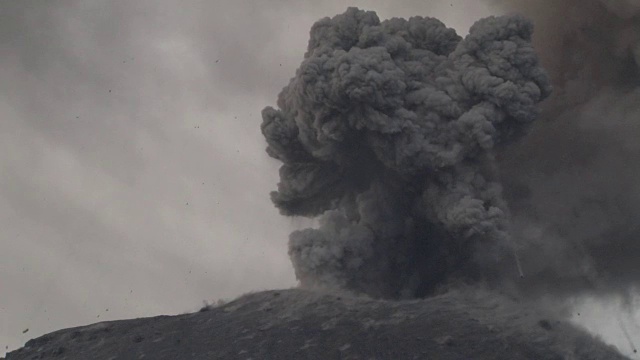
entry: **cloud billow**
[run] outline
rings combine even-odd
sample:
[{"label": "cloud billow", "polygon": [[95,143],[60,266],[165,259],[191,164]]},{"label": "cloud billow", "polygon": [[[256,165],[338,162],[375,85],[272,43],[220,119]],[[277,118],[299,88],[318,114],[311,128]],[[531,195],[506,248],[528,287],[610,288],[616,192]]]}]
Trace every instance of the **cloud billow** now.
[{"label": "cloud billow", "polygon": [[524,134],[539,114],[537,104],[551,94],[550,82],[531,44],[533,25],[521,16],[490,17],[477,22],[464,39],[437,19],[424,17],[380,21],[374,12],[350,8],[345,13],[316,22],[311,29],[308,50],[295,76],[279,95],[277,108],[264,108],[262,130],[268,144],[267,153],[282,162],[278,187],[270,196],[283,215],[319,217],[320,228],[292,232],[288,250],[302,286],[335,286],[385,298],[421,297],[453,282],[495,282],[507,266],[517,276],[514,258],[515,246],[509,235],[509,213],[497,175],[495,157],[497,149]]}]

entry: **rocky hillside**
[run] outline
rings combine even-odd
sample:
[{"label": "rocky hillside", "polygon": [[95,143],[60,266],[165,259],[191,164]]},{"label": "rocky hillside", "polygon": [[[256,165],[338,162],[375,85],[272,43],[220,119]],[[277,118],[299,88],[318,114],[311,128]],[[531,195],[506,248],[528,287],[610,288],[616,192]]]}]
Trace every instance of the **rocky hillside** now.
[{"label": "rocky hillside", "polygon": [[78,360],[179,359],[438,359],[448,360],[469,359],[536,359],[540,360],[581,359],[627,359],[615,350],[566,322],[554,320],[504,297],[478,292],[453,292],[429,299],[408,301],[383,301],[297,289],[250,293],[224,305],[188,314],[103,322],[87,326],[60,330],[29,341],[22,348],[7,354],[7,360],[56,359]]}]

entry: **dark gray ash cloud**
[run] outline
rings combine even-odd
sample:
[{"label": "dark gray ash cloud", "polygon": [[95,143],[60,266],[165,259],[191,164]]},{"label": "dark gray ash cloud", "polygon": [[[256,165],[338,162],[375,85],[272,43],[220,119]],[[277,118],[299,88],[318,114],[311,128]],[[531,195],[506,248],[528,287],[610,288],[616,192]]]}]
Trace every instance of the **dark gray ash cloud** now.
[{"label": "dark gray ash cloud", "polygon": [[534,26],[521,16],[491,17],[478,21],[464,40],[437,19],[418,17],[380,21],[374,12],[349,8],[344,14],[318,21],[312,28],[307,52],[295,76],[279,95],[277,109],[267,107],[263,112],[262,130],[268,144],[267,153],[282,162],[278,190],[272,193],[272,200],[284,215],[320,216],[320,228],[292,232],[288,250],[302,286],[335,285],[378,297],[397,298],[424,296],[456,281],[494,283],[505,276],[505,268],[518,277],[513,255],[517,249],[509,230],[509,209],[503,197],[495,160],[496,150],[521,136],[538,115],[537,103],[550,95],[551,87],[530,42]]},{"label": "dark gray ash cloud", "polygon": [[523,245],[522,264],[528,275],[519,288],[530,293],[546,293],[568,296],[586,294],[601,296],[620,295],[628,299],[637,291],[640,273],[640,152],[640,3],[631,0],[545,1],[493,1],[503,10],[524,13],[535,22],[534,46],[554,85],[554,94],[543,104],[541,117],[528,136],[503,153],[500,163],[501,174],[517,235]]},{"label": "dark gray ash cloud", "polygon": [[[477,21],[464,40],[436,19],[418,17],[380,21],[374,13],[351,8],[343,14],[320,20],[313,27],[305,58],[288,86],[280,94],[276,108],[264,109],[262,130],[271,156],[281,161],[280,182],[271,199],[284,215],[319,217],[320,227],[291,233],[289,253],[302,286],[332,285],[386,298],[419,297],[460,282],[488,284],[535,299],[546,296],[562,299],[583,295],[631,297],[640,280],[640,165],[640,95],[640,5],[630,1],[503,1],[490,1],[501,13],[525,14],[532,22],[516,14]],[[518,279],[518,265],[526,276]]]}]

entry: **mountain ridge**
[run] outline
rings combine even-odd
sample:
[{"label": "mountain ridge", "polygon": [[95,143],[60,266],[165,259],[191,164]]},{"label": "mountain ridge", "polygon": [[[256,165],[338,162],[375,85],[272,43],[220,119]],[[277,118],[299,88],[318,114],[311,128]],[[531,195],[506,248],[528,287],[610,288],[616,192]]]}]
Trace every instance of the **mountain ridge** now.
[{"label": "mountain ridge", "polygon": [[429,359],[457,360],[462,359],[609,359],[627,359],[610,346],[566,321],[557,320],[545,313],[503,296],[483,291],[467,290],[454,291],[427,299],[400,301],[377,300],[336,292],[297,289],[263,291],[244,295],[224,305],[205,308],[196,313],[110,321],[56,331],[28,341],[24,347],[7,354],[6,360],[47,359],[62,359],[71,360],[91,358],[97,360],[138,359]]}]

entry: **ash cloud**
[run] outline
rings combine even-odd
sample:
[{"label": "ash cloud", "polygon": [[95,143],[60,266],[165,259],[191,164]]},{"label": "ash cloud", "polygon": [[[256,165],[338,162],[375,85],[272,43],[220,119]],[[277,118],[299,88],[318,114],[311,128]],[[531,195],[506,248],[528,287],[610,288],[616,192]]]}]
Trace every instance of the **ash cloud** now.
[{"label": "ash cloud", "polygon": [[520,290],[530,294],[621,296],[628,299],[637,292],[640,275],[640,155],[640,2],[630,0],[611,1],[607,0],[547,0],[539,1],[502,0],[494,1],[502,10],[523,13],[532,18],[536,26],[533,44],[554,85],[554,94],[542,104],[542,114],[529,135],[503,152],[498,164],[506,198],[512,211],[512,232],[522,246],[521,257],[523,268],[529,276],[517,285]]},{"label": "ash cloud", "polygon": [[519,246],[510,233],[510,212],[504,197],[495,156],[508,144],[522,137],[539,114],[537,104],[551,94],[550,82],[532,46],[533,24],[522,16],[490,17],[477,22],[464,39],[435,18],[417,17],[380,21],[374,12],[350,8],[343,14],[318,21],[311,29],[308,49],[296,74],[278,96],[277,108],[264,108],[262,130],[268,144],[267,153],[282,162],[278,189],[270,196],[283,215],[319,217],[320,227],[291,233],[288,249],[297,275],[303,286],[334,286],[385,298],[423,297],[457,282],[495,284],[518,276],[514,256]]}]

